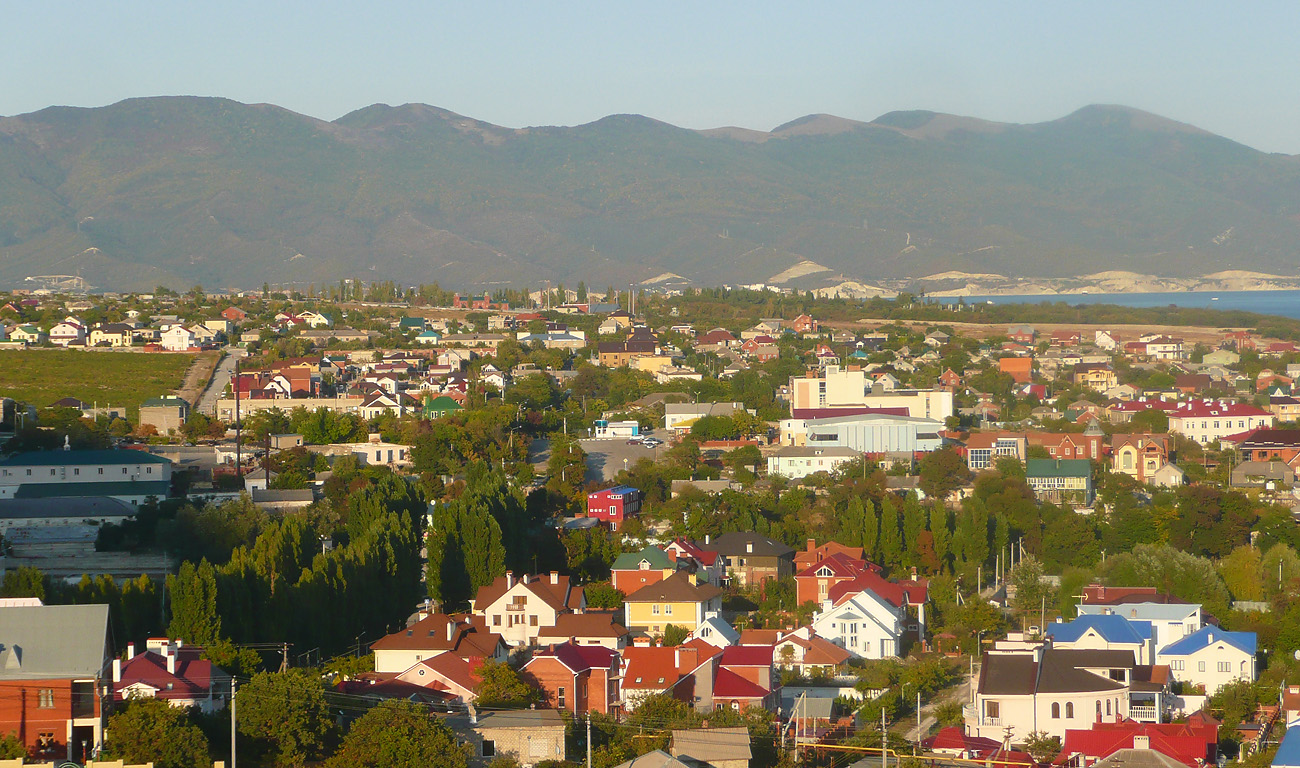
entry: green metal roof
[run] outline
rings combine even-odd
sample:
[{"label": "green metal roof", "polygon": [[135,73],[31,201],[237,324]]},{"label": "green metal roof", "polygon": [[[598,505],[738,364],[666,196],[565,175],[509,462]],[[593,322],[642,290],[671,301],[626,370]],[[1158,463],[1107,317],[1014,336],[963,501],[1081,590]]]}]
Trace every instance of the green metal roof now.
[{"label": "green metal roof", "polygon": [[1091,473],[1091,462],[1086,459],[1029,459],[1026,463],[1026,477],[1089,477]]},{"label": "green metal roof", "polygon": [[141,451],[127,450],[101,449],[103,450],[63,450],[33,451],[16,454],[0,462],[0,466],[63,466],[153,464],[172,464],[169,459]]},{"label": "green metal roof", "polygon": [[638,553],[626,553],[619,555],[612,566],[612,570],[639,570],[641,560],[647,561],[651,570],[669,569],[674,567],[674,561],[661,549],[650,544]]},{"label": "green metal roof", "polygon": [[148,481],[120,481],[96,483],[73,482],[47,483],[24,483],[17,488],[13,498],[20,499],[75,497],[153,496],[163,499],[168,496],[170,482],[163,480],[150,480]]}]

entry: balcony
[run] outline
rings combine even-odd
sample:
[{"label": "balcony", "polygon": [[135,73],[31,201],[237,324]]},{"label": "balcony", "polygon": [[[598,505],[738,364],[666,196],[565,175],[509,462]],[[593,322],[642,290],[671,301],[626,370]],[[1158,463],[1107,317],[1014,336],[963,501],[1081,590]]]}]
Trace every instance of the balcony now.
[{"label": "balcony", "polygon": [[1155,723],[1160,721],[1159,714],[1155,705],[1136,705],[1130,704],[1129,709],[1129,717],[1140,722],[1150,722]]}]

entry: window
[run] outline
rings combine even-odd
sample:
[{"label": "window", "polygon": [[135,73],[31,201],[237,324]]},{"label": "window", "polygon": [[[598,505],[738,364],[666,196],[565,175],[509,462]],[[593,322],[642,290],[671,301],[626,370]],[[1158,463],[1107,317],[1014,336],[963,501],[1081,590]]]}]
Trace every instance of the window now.
[{"label": "window", "polygon": [[1106,700],[1106,715],[1109,716],[1112,714],[1112,704],[1111,700]]},{"label": "window", "polygon": [[1060,719],[1060,704],[1057,702],[1053,702],[1051,705],[1051,717],[1054,719]]},{"label": "window", "polygon": [[39,689],[38,694],[38,707],[43,709],[54,708],[54,693],[53,689]]},{"label": "window", "polygon": [[1074,716],[1074,707],[1073,702],[1067,702],[1065,709],[1065,715],[1067,719],[1072,719]]},{"label": "window", "polygon": [[537,615],[529,615],[529,625],[532,627],[538,627],[538,619]]},{"label": "window", "polygon": [[103,475],[104,474],[104,470],[101,466],[99,469],[98,467],[98,473],[99,475]]},{"label": "window", "polygon": [[122,474],[128,474],[128,469],[127,467],[123,467],[122,470]]},{"label": "window", "polygon": [[665,615],[672,615],[673,612],[673,608],[672,604],[666,604],[664,608]]},{"label": "window", "polygon": [[501,617],[498,613],[492,616],[493,620],[493,626],[501,626]]},{"label": "window", "polygon": [[51,468],[49,472],[50,476],[54,476],[56,474],[56,470],[52,468]]},{"label": "window", "polygon": [[74,476],[80,475],[79,474],[79,468],[74,468]]},{"label": "window", "polygon": [[660,604],[652,604],[652,615],[660,615]]},{"label": "window", "polygon": [[32,471],[29,467],[29,469],[26,469],[26,476],[30,476],[32,475]]},{"label": "window", "polygon": [[1231,662],[1218,662],[1217,667],[1217,671],[1222,672],[1231,672]]},{"label": "window", "polygon": [[1000,717],[1000,703],[996,701],[985,701],[985,717],[995,719]]},{"label": "window", "polygon": [[150,466],[151,467],[146,467],[146,472],[147,474],[151,474],[152,472],[152,467]]},{"label": "window", "polygon": [[566,693],[565,688],[561,686],[562,687],[558,687],[558,691],[557,700],[559,708],[564,708],[566,703]]},{"label": "window", "polygon": [[482,757],[491,757],[495,756],[495,744],[493,740],[484,739],[482,743]]},{"label": "window", "polygon": [[1198,661],[1198,672],[1206,672],[1206,665],[1205,661]]}]

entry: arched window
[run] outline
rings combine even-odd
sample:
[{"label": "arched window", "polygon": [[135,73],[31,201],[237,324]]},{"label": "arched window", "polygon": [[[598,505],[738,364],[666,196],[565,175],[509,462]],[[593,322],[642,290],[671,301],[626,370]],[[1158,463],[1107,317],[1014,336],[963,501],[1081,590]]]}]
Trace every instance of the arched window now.
[{"label": "arched window", "polygon": [[1060,704],[1057,702],[1053,702],[1051,705],[1051,717],[1054,719],[1059,719],[1060,715]]},{"label": "arched window", "polygon": [[1101,722],[1102,714],[1102,704],[1100,700],[1096,700],[1096,720]]},{"label": "arched window", "polygon": [[1073,702],[1067,702],[1065,708],[1066,718],[1071,720],[1074,716],[1074,709]]},{"label": "arched window", "polygon": [[1106,715],[1109,717],[1112,713],[1112,704],[1111,700],[1106,700]]}]

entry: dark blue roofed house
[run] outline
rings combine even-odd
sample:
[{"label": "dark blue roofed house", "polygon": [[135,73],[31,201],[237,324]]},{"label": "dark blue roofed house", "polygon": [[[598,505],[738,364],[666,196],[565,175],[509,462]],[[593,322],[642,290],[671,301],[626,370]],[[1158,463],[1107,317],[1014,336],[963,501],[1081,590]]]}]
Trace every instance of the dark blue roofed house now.
[{"label": "dark blue roofed house", "polygon": [[1158,664],[1168,665],[1172,679],[1191,685],[1203,686],[1207,695],[1213,695],[1223,686],[1239,680],[1254,682],[1257,676],[1256,654],[1257,650],[1256,634],[1252,632],[1229,632],[1216,626],[1208,625],[1157,650],[1156,659]]},{"label": "dark blue roofed house", "polygon": [[166,458],[135,450],[66,450],[19,453],[0,462],[0,499],[20,499],[86,497],[108,497],[138,505],[150,497],[161,499],[168,497],[171,484],[172,462]]},{"label": "dark blue roofed house", "polygon": [[1072,621],[1051,623],[1044,630],[1050,642],[1050,647],[1056,650],[1114,652],[1131,654],[1134,661],[1129,687],[1129,717],[1139,722],[1163,722],[1171,712],[1174,699],[1169,684],[1170,672],[1155,662],[1156,652],[1153,627],[1151,621],[1133,620],[1121,615],[1083,615]]}]

